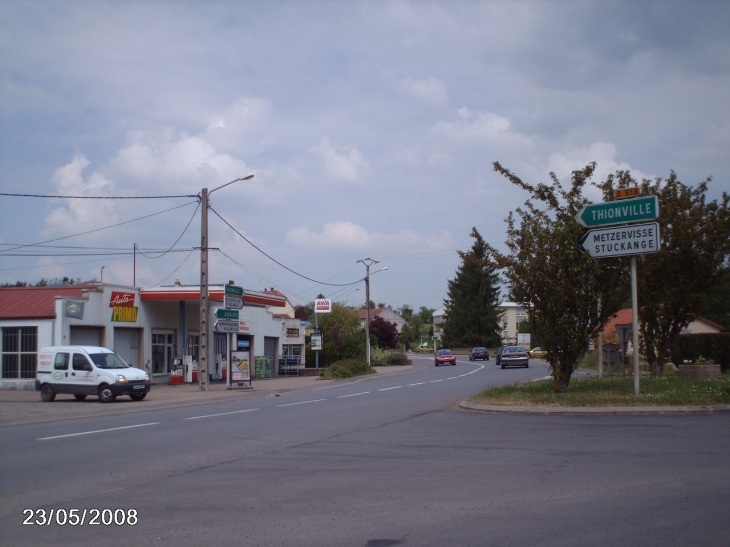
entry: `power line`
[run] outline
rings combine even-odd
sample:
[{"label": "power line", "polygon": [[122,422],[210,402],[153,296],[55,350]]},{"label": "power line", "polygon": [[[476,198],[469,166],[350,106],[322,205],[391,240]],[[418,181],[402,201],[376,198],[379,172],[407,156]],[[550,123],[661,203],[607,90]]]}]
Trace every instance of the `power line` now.
[{"label": "power line", "polygon": [[49,198],[70,199],[117,199],[121,200],[128,199],[160,199],[183,198],[193,198],[200,197],[196,194],[186,195],[150,196],[74,196],[52,195],[19,194],[12,193],[0,193],[0,196],[13,197]]},{"label": "power line", "polygon": [[249,240],[235,228],[211,207],[208,208],[238,235],[258,251],[281,267],[302,278],[313,282],[322,285],[341,287],[352,285],[361,281],[362,280],[357,280],[356,282],[343,284],[334,284],[316,280],[299,273],[286,266],[266,253]]},{"label": "power line", "polygon": [[170,247],[167,251],[160,253],[159,256],[154,257],[148,256],[137,249],[140,254],[146,258],[153,259],[161,258],[163,256],[172,251],[175,246],[180,240],[186,232],[200,207],[200,202],[198,202],[198,205],[195,210],[188,223],[180,235],[174,243]]},{"label": "power line", "polygon": [[53,239],[26,245],[21,245],[8,249],[0,250],[0,253],[3,253],[21,248],[25,248],[66,239],[105,230],[134,222],[184,207],[193,203],[200,203],[198,202],[190,202],[185,204],[162,211],[127,221],[108,226],[71,235]]}]

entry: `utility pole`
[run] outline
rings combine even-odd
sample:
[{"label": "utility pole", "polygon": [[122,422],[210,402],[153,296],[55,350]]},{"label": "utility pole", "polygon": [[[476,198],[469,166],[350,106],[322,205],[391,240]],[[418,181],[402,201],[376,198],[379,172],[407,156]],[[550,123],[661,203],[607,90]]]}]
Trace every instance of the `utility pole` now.
[{"label": "utility pole", "polygon": [[[364,279],[366,287],[366,360],[369,367],[371,362],[370,353],[370,335],[369,331],[370,321],[370,265],[377,264],[380,262],[369,258],[356,261],[362,263],[366,266],[366,276]],[[380,271],[389,269],[386,267],[381,270],[377,270],[374,274]]]},{"label": "utility pole", "polygon": [[201,250],[200,273],[200,334],[198,378],[201,391],[208,391],[208,366],[210,330],[209,320],[210,316],[209,309],[209,283],[208,260],[208,220],[209,194],[233,183],[239,181],[252,179],[255,175],[250,175],[235,180],[213,189],[209,193],[207,188],[203,188],[201,194],[201,204],[202,208],[201,219]]},{"label": "utility pole", "polygon": [[366,265],[366,277],[364,277],[366,289],[366,361],[369,367],[371,362],[370,349],[370,335],[369,331],[370,323],[370,286],[369,282],[370,272],[370,266],[379,262],[369,258],[357,261]]}]

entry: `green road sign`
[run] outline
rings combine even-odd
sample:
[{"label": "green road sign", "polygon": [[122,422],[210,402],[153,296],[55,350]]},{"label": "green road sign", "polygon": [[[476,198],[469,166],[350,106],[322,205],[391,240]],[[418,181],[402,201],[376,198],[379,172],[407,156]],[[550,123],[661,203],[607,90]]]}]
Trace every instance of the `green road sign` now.
[{"label": "green road sign", "polygon": [[657,219],[659,214],[658,201],[657,196],[646,196],[637,198],[617,201],[586,205],[578,214],[576,218],[583,227],[594,227],[630,223]]},{"label": "green road sign", "polygon": [[237,296],[242,297],[243,295],[243,288],[238,286],[232,285],[225,285],[224,288],[224,294],[227,295]]},{"label": "green road sign", "polygon": [[232,320],[239,320],[239,310],[231,310],[220,308],[215,309],[215,315],[217,319]]}]

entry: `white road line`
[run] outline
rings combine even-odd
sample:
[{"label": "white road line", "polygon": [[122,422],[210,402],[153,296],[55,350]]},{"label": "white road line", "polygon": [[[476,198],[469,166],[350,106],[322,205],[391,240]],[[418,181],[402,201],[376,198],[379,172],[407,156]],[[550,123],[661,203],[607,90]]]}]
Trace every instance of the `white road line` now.
[{"label": "white road line", "polygon": [[435,383],[444,381],[444,379],[437,379],[439,380],[433,380],[429,382],[431,383]]},{"label": "white road line", "polygon": [[344,398],[351,397],[368,394],[372,393],[371,391],[367,391],[365,392],[356,393],[354,394],[344,395],[336,397],[337,398]]},{"label": "white road line", "polygon": [[407,387],[415,386],[419,385],[423,385],[427,383],[428,382],[418,382],[420,383],[407,384]]},{"label": "white road line", "polygon": [[299,405],[312,403],[317,402],[325,401],[328,399],[320,399],[316,400],[312,400],[294,403],[285,404],[277,405],[279,407],[285,407]]},{"label": "white road line", "polygon": [[207,418],[234,414],[250,412],[260,410],[258,409],[247,409],[245,410],[233,411],[229,412],[207,415],[198,416],[185,418],[185,420],[191,420]]},{"label": "white road line", "polygon": [[93,434],[107,432],[115,431],[134,428],[150,426],[159,424],[159,422],[154,423],[140,424],[136,425],[119,427],[100,430],[89,431],[77,433],[54,436],[36,439],[41,441],[48,440],[70,437]]},{"label": "white road line", "polygon": [[396,386],[392,387],[379,389],[376,391],[385,391],[397,389],[404,387],[405,386]]}]

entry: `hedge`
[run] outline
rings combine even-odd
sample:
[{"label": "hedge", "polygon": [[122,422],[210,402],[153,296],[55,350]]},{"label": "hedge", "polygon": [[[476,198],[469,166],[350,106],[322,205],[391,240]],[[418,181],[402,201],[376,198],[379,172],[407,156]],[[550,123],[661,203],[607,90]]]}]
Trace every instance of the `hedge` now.
[{"label": "hedge", "polygon": [[720,364],[723,372],[727,372],[730,362],[730,333],[706,333],[702,334],[687,334],[678,336],[676,342],[672,348],[671,353],[672,362],[676,365],[681,364],[684,360],[693,361],[701,357],[714,362]]}]

